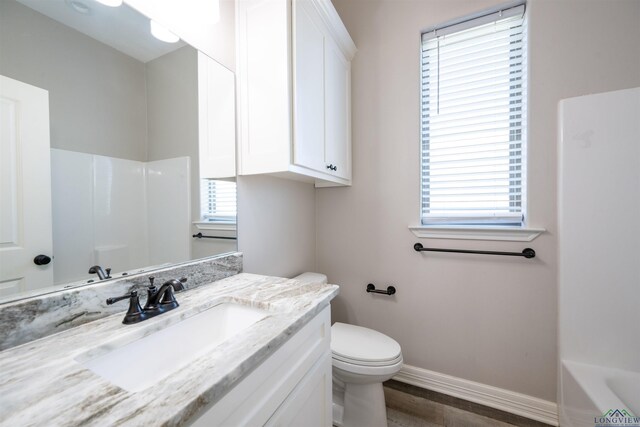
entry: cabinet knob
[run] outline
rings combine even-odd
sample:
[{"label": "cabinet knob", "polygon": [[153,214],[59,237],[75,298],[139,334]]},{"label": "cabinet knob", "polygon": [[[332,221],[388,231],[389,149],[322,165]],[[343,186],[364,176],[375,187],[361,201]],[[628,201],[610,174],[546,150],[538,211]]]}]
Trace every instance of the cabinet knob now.
[{"label": "cabinet knob", "polygon": [[326,166],[326,168],[333,171],[337,171],[337,166],[332,165],[334,164],[330,164]]}]

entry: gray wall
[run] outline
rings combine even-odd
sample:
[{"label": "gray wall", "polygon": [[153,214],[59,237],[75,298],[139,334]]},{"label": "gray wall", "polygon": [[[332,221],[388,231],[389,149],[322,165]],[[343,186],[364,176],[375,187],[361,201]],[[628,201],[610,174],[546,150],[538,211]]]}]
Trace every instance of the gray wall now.
[{"label": "gray wall", "polygon": [[[561,98],[640,85],[640,55],[637,44],[640,39],[640,3],[636,0],[531,0],[528,6],[529,32],[529,174],[528,189],[530,226],[541,226],[549,230],[529,245],[538,252],[535,260],[444,254],[417,254],[411,247],[418,240],[406,227],[419,222],[419,51],[420,30],[500,4],[500,0],[416,0],[394,1],[366,0],[332,0],[358,48],[352,70],[353,187],[319,189],[316,193],[317,270],[328,274],[330,282],[341,284],[341,293],[334,305],[334,319],[378,329],[400,341],[407,364],[547,399],[556,401],[557,256],[556,215],[556,177],[557,103]],[[423,244],[452,248],[518,251],[530,244],[502,242],[424,240]],[[370,281],[382,287],[392,283],[399,289],[394,299],[368,295],[363,290]]]},{"label": "gray wall", "polygon": [[193,220],[199,220],[199,162],[198,105],[198,76],[197,51],[188,45],[146,63],[148,111],[147,115],[148,133],[148,160],[153,161],[185,156],[189,156],[191,160],[191,216]]},{"label": "gray wall", "polygon": [[[148,136],[149,144],[147,152],[149,162],[183,156],[190,156],[194,159],[198,158],[199,148],[198,125],[198,78],[197,51],[188,45],[150,61],[146,65],[146,72],[147,78],[146,85],[148,104],[147,116]],[[196,171],[195,177],[198,177],[198,164],[191,168]]]},{"label": "gray wall", "polygon": [[142,63],[32,10],[14,1],[2,0],[0,4],[0,74],[48,90],[50,102],[51,146],[55,148],[134,160],[145,161],[147,140],[146,116],[145,69]]},{"label": "gray wall", "polygon": [[316,242],[315,229],[315,190],[312,184],[272,177],[271,176],[238,176],[238,250],[244,253],[244,271],[254,273],[286,277],[292,277],[306,271],[315,271],[315,246]]}]

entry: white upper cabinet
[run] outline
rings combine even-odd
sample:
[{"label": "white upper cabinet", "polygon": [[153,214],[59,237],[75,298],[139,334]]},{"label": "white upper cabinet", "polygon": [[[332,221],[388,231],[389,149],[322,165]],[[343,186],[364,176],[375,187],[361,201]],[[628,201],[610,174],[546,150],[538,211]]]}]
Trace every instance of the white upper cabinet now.
[{"label": "white upper cabinet", "polygon": [[318,186],[351,185],[350,92],[350,63],[356,49],[337,13],[329,0],[238,0],[237,5],[237,34],[238,52],[237,59],[239,126],[239,174],[243,175],[268,173],[294,179],[313,181]]},{"label": "white upper cabinet", "polygon": [[199,167],[200,177],[213,179],[232,178],[236,176],[236,162],[235,93],[234,74],[214,60],[198,51],[198,83]]}]

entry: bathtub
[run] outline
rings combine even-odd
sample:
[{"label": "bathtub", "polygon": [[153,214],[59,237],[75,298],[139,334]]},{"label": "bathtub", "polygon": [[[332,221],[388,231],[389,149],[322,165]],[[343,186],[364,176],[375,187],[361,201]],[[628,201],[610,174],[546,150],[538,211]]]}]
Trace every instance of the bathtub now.
[{"label": "bathtub", "polygon": [[640,425],[640,372],[636,372],[563,360],[561,368],[561,390],[560,423],[561,427],[594,427],[600,423],[596,422],[609,410],[623,409],[639,418],[632,423]]}]

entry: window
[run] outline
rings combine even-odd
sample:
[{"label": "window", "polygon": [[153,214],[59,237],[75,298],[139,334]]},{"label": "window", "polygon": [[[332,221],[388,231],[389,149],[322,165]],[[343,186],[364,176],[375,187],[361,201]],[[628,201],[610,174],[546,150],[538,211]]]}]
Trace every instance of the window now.
[{"label": "window", "polygon": [[423,225],[498,225],[523,226],[526,208],[525,158],[526,130],[526,37],[524,21],[524,4],[514,7],[422,33],[421,88],[421,216]]},{"label": "window", "polygon": [[212,179],[201,179],[201,216],[203,221],[212,222],[221,222],[236,223],[236,183],[234,182]]}]

